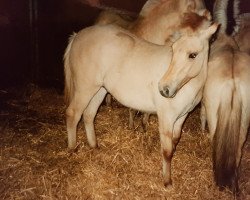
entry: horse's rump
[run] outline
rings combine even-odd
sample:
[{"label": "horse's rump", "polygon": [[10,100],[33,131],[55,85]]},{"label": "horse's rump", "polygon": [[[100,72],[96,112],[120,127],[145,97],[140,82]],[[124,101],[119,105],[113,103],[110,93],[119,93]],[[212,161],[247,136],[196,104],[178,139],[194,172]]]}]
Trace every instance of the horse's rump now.
[{"label": "horse's rump", "polygon": [[132,17],[131,13],[128,13],[120,10],[114,9],[108,9],[110,10],[105,10],[101,11],[101,12],[97,18],[95,22],[95,24],[103,25],[108,24],[114,24],[127,29],[131,24],[137,17],[138,16],[133,15]]}]

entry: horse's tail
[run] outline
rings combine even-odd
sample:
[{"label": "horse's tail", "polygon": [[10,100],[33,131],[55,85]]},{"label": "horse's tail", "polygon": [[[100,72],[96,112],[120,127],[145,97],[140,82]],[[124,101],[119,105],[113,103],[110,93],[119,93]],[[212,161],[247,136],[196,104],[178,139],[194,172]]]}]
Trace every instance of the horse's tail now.
[{"label": "horse's tail", "polygon": [[241,24],[239,23],[241,23],[239,15],[240,13],[240,0],[234,0],[233,3],[233,17],[235,21],[235,25],[233,29],[233,33],[232,33],[233,35],[237,34],[237,33],[239,30]]},{"label": "horse's tail", "polygon": [[213,13],[214,21],[220,24],[220,27],[219,32],[222,33],[226,33],[227,25],[228,24],[227,11],[229,0],[216,0],[214,4]]},{"label": "horse's tail", "polygon": [[[215,21],[221,24],[221,26],[219,32],[222,33],[226,33],[227,28],[228,24],[228,20],[227,13],[229,5],[229,0],[216,0],[214,4],[213,12],[214,20]],[[231,14],[233,15],[233,18],[235,22],[235,24],[233,28],[233,34],[235,34],[237,33],[240,26],[240,20],[239,18],[240,10],[239,6],[240,2],[239,0],[233,0],[233,9]]]},{"label": "horse's tail", "polygon": [[70,53],[72,45],[74,39],[77,34],[75,33],[74,33],[70,36],[69,41],[69,43],[65,51],[64,56],[64,72],[65,80],[64,93],[65,101],[66,105],[69,105],[69,103],[72,97],[73,93],[73,87],[72,76],[70,66]]},{"label": "horse's tail", "polygon": [[218,119],[216,127],[215,134],[213,138],[213,165],[215,180],[218,186],[223,188],[227,186],[233,190],[234,192],[238,192],[238,188],[237,165],[236,160],[239,143],[239,137],[241,126],[242,103],[240,94],[237,90],[232,80],[228,85],[227,83],[223,91],[221,101],[217,113]]}]

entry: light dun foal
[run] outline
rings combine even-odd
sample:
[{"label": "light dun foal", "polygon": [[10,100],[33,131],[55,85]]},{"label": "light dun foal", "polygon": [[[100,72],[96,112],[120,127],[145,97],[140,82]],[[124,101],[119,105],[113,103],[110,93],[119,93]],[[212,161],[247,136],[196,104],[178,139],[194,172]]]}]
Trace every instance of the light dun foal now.
[{"label": "light dun foal", "polygon": [[156,113],[158,117],[161,146],[163,158],[163,176],[165,185],[171,185],[171,162],[174,151],[180,137],[182,125],[188,113],[200,102],[203,88],[207,74],[207,67],[209,43],[209,38],[217,30],[217,24],[212,25],[206,15],[200,16],[195,13],[189,13],[184,18],[182,23],[183,31],[180,35],[180,38],[171,47],[167,45],[162,46],[153,44],[139,38],[127,31],[112,25],[102,26],[97,25],[81,30],[79,33],[72,36],[64,56],[65,66],[65,94],[67,101],[66,118],[68,138],[68,147],[73,149],[76,145],[76,133],[77,125],[82,115],[85,126],[88,142],[91,147],[96,147],[97,143],[94,128],[94,119],[98,109],[107,92],[114,96],[120,103],[128,107],[145,112]]}]

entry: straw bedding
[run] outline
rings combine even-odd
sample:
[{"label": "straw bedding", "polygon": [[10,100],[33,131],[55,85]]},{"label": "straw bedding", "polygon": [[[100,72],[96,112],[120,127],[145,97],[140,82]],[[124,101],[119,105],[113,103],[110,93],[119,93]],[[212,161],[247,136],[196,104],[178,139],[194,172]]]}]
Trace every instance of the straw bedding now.
[{"label": "straw bedding", "polygon": [[[88,146],[82,122],[78,125],[78,147],[73,151],[67,151],[67,139],[64,115],[65,109],[62,95],[53,89],[42,89],[33,86],[28,92],[20,89],[0,90],[0,199],[139,199],[203,199],[235,199],[229,190],[221,191],[215,186],[212,173],[211,148],[208,133],[200,133],[199,108],[195,109],[185,122],[182,132],[182,137],[173,158],[172,171],[173,185],[172,189],[166,189],[163,185],[161,167],[160,144],[156,116],[151,116],[147,132],[141,131],[141,118],[139,113],[135,120],[135,130],[128,129],[128,109],[114,101],[112,107],[101,105],[95,122],[99,148],[93,150]],[[249,138],[244,148],[243,160],[241,164],[240,183],[241,194],[239,199],[250,199],[250,143]]]}]

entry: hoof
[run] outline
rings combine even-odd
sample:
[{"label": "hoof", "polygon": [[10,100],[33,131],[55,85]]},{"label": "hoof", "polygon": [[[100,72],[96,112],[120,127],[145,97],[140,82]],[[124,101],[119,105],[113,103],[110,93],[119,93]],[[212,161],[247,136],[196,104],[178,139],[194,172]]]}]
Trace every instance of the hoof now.
[{"label": "hoof", "polygon": [[96,143],[92,144],[89,144],[90,148],[97,149],[95,148],[99,148],[98,144]]},{"label": "hoof", "polygon": [[168,181],[164,182],[164,185],[166,189],[172,189],[173,188],[172,181],[171,179],[170,181]]},{"label": "hoof", "polygon": [[77,152],[79,148],[80,144],[76,145],[72,146],[74,145],[68,145],[68,152],[70,153]]},{"label": "hoof", "polygon": [[73,149],[77,148],[78,145],[68,145],[68,149],[71,150],[75,150]]}]

